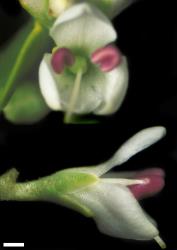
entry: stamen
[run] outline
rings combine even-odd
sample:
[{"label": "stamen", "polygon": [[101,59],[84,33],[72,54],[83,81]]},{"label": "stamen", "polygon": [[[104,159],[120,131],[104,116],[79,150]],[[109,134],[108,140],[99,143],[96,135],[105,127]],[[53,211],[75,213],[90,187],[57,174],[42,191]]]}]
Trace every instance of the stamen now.
[{"label": "stamen", "polygon": [[78,98],[81,82],[83,73],[82,70],[79,70],[76,75],[75,84],[74,82],[73,90],[72,90],[69,102],[66,113],[64,120],[65,123],[70,123],[73,111],[77,101],[77,96]]},{"label": "stamen", "polygon": [[121,54],[120,50],[114,46],[110,45],[109,46],[99,49],[94,52],[91,57],[91,61],[95,64],[98,64],[100,67],[101,71],[106,72],[108,72],[112,70],[118,66],[121,62],[122,57]]},{"label": "stamen", "polygon": [[166,248],[166,243],[161,239],[159,235],[154,238],[154,239],[161,248],[164,249]]},{"label": "stamen", "polygon": [[61,48],[54,50],[54,52],[52,56],[51,63],[53,69],[57,74],[61,74],[64,71],[65,67],[70,66],[72,66],[74,64],[75,60],[75,58],[73,54],[69,49],[65,48]]},{"label": "stamen", "polygon": [[132,179],[116,178],[102,178],[101,180],[107,183],[118,184],[126,186],[141,184],[146,184],[146,180],[144,179],[140,180],[136,179]]}]

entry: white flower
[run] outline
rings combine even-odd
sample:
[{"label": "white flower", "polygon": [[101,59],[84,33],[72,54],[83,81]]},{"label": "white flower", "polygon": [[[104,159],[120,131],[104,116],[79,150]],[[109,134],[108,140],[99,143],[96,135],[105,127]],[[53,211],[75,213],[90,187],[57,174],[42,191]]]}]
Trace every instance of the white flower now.
[{"label": "white flower", "polygon": [[[98,9],[86,3],[82,3],[74,6],[68,9],[59,16],[50,31],[52,37],[57,45],[57,49],[51,54],[46,54],[41,63],[39,71],[39,79],[41,91],[47,104],[51,109],[65,111],[69,117],[72,113],[79,114],[85,114],[92,113],[100,115],[107,115],[115,112],[120,106],[126,94],[128,83],[128,75],[127,62],[125,57],[121,55],[120,51],[109,44],[115,41],[117,37],[116,32],[108,18],[101,13]],[[106,63],[108,66],[106,71]]]},{"label": "white flower", "polygon": [[[156,222],[147,215],[140,206],[137,200],[154,194],[158,192],[163,188],[164,182],[164,174],[162,170],[158,169],[151,169],[138,172],[106,173],[115,166],[120,165],[128,160],[132,156],[156,142],[164,136],[166,132],[165,128],[161,127],[153,127],[151,128],[145,129],[136,134],[121,146],[111,159],[106,162],[95,167],[90,167],[70,169],[65,171],[71,171],[77,173],[87,173],[95,177],[96,181],[77,190],[72,191],[65,195],[71,203],[73,209],[73,204],[79,204],[82,209],[81,212],[86,213],[86,215],[93,217],[100,231],[110,236],[138,240],[150,240],[155,239],[163,249],[165,248],[165,244],[159,236],[159,233],[156,224]],[[68,204],[64,202],[63,205]],[[78,207],[74,209],[78,210]]]},{"label": "white flower", "polygon": [[165,248],[165,244],[159,235],[156,223],[152,218],[143,211],[137,200],[153,195],[161,190],[164,185],[164,174],[163,170],[157,168],[134,172],[107,172],[115,166],[123,164],[132,156],[156,142],[164,136],[166,132],[165,127],[154,127],[145,129],[136,134],[121,146],[111,159],[103,163],[93,167],[86,167],[72,168],[59,171],[49,176],[32,181],[21,183],[17,182],[18,173],[14,168],[0,176],[0,200],[37,201],[47,201],[54,202],[77,211],[88,217],[92,217],[95,221],[100,231],[110,236],[138,240],[150,240],[155,239],[162,248]]}]

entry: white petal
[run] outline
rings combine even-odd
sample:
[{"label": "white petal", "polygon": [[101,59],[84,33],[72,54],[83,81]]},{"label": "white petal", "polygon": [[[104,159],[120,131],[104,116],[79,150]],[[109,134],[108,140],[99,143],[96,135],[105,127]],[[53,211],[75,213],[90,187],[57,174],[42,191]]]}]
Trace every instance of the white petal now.
[{"label": "white petal", "polygon": [[102,106],[97,109],[94,113],[98,115],[107,115],[116,112],[121,105],[124,99],[128,86],[128,70],[127,61],[125,57],[123,57],[122,63],[117,68],[112,71],[108,73],[106,73],[106,81],[103,90],[104,102]]},{"label": "white petal", "polygon": [[100,176],[106,173],[116,165],[120,165],[124,163],[130,159],[133,156],[139,152],[147,148],[158,141],[159,140],[163,137],[164,137],[166,133],[166,129],[164,127],[158,126],[156,127],[152,127],[144,129],[139,132],[133,136],[121,146],[113,156],[113,157],[106,162],[99,165],[95,167],[87,168],[86,168],[82,171],[94,174],[98,176]]},{"label": "white petal", "polygon": [[116,32],[108,18],[100,11],[95,7],[86,3],[82,3],[73,6],[60,15],[54,24],[50,31],[51,36],[59,47],[66,47],[72,49],[81,49],[90,53],[94,52],[97,48],[103,47],[109,43],[115,41],[117,37]]},{"label": "white petal", "polygon": [[76,192],[73,194],[81,203],[87,207],[93,212],[96,223],[100,231],[106,234],[114,237],[118,237],[130,239],[143,240],[150,240],[158,235],[158,231],[154,225],[149,221],[144,212],[136,200],[131,193],[127,188],[122,186],[105,183],[101,183],[101,182],[84,190]]},{"label": "white petal", "polygon": [[152,127],[144,129],[137,133],[124,143],[113,156],[108,162],[108,163],[111,167],[122,164],[128,160],[133,156],[143,150],[147,148],[158,141],[165,136],[166,132],[166,130],[165,128],[160,126],[155,126],[157,127]]},{"label": "white petal", "polygon": [[[102,94],[102,89],[105,83],[105,75],[99,70],[95,67],[94,66],[90,66],[89,70],[83,76],[81,81],[80,88],[77,100],[75,107],[73,111],[76,114],[87,114],[92,112],[101,105],[103,99]],[[63,109],[66,110],[73,90],[73,86],[75,81],[75,76],[70,74],[63,74],[60,76],[58,76],[57,83],[58,90],[62,99]]]},{"label": "white petal", "polygon": [[[43,95],[46,101],[51,108],[55,110],[61,110],[66,111],[69,103],[75,80],[75,75],[67,72],[63,72],[62,74],[55,74],[51,68],[51,55],[46,55],[43,60],[40,67],[40,87]],[[105,74],[99,70],[93,65],[89,68],[87,73],[82,76],[81,85],[76,103],[73,112],[76,114],[87,114],[92,112],[101,105],[103,99],[102,94],[102,89],[106,81],[105,78]]]},{"label": "white petal", "polygon": [[39,83],[41,91],[42,94],[48,106],[53,110],[61,110],[60,97],[57,89],[56,82],[52,68],[50,66],[51,55],[50,54],[46,54],[43,59],[40,65],[39,72]]}]

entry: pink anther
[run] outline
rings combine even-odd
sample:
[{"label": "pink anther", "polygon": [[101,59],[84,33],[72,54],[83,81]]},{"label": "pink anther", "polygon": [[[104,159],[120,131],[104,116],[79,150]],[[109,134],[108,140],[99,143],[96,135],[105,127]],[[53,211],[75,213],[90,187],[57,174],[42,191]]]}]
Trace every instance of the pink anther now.
[{"label": "pink anther", "polygon": [[103,48],[101,48],[97,50],[92,54],[91,59],[92,63],[97,64],[100,66],[101,71],[106,72],[108,72],[112,70],[118,66],[121,62],[122,56],[120,50],[114,46],[110,45],[107,46]]},{"label": "pink anther", "polygon": [[70,66],[72,66],[74,64],[75,60],[73,53],[68,49],[66,48],[60,48],[56,50],[52,56],[51,63],[53,69],[56,73],[60,74],[64,71],[65,67]]}]

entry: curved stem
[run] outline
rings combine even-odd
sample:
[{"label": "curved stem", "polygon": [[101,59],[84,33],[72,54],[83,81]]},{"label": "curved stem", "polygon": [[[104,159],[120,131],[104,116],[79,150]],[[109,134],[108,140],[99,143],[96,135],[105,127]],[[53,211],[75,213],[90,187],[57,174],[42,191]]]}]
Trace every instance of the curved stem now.
[{"label": "curved stem", "polygon": [[40,24],[36,21],[32,30],[29,34],[21,49],[14,65],[12,69],[8,79],[6,83],[3,91],[1,100],[0,105],[0,110],[2,110],[4,108],[12,94],[15,87],[15,81],[17,77],[19,69],[23,65],[25,57],[29,50],[31,45],[34,41],[34,40],[38,38],[38,37],[42,31],[42,28]]}]

